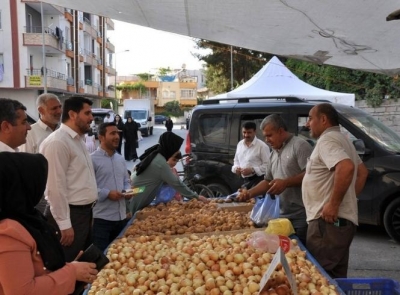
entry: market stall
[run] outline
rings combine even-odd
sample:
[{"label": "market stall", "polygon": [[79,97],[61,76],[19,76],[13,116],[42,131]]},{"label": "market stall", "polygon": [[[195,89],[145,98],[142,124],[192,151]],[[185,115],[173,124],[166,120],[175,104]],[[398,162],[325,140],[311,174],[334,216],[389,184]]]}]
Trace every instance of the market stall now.
[{"label": "market stall", "polygon": [[110,263],[98,274],[98,278],[85,293],[90,295],[115,294],[265,294],[273,295],[279,294],[344,294],[335,281],[331,279],[308,253],[295,236],[291,236],[290,243],[286,253],[276,261],[277,255],[281,248],[276,247],[271,251],[263,251],[251,243],[255,233],[263,232],[266,228],[255,228],[249,217],[252,204],[219,204],[214,202],[207,204],[195,201],[185,203],[164,205],[148,208],[136,214],[119,236],[106,250]]}]

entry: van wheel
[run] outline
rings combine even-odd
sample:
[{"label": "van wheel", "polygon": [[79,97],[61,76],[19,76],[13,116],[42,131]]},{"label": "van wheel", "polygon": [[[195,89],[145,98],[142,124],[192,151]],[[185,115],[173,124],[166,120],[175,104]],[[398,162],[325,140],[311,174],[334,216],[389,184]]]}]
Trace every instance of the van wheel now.
[{"label": "van wheel", "polygon": [[225,197],[230,194],[230,191],[226,186],[219,183],[209,183],[211,184],[206,184],[207,186],[212,192],[215,198],[218,198]]},{"label": "van wheel", "polygon": [[396,198],[398,199],[393,200],[386,209],[384,215],[384,225],[387,232],[392,239],[398,242],[400,242],[400,198]]}]

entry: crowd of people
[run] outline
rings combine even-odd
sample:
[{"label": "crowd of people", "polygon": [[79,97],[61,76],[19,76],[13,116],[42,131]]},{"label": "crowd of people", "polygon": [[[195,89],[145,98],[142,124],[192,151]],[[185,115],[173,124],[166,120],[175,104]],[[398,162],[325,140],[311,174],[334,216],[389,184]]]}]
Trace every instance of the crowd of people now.
[{"label": "crowd of people", "polygon": [[[175,159],[184,140],[170,131],[162,134],[157,144],[140,157],[141,161],[130,178],[125,161],[137,160],[138,134],[138,124],[130,117],[125,124],[118,114],[113,122],[102,123],[98,130],[99,145],[93,152],[91,128],[93,117],[91,110],[92,100],[79,96],[71,96],[62,105],[55,94],[42,94],[37,99],[37,107],[41,118],[31,126],[28,122],[25,106],[16,100],[0,98],[0,255],[0,294],[22,294],[29,290],[31,294],[69,294],[73,292],[76,281],[91,283],[95,278],[97,271],[94,263],[76,261],[83,251],[93,244],[103,251],[118,235],[128,222],[128,216],[150,204],[163,184],[171,185],[177,192],[188,198],[196,198],[207,203],[207,199],[190,190],[173,171],[167,161]],[[134,201],[129,202],[133,195],[130,191],[132,186],[144,188],[135,196]],[[123,137],[125,141],[124,156],[120,155]]]},{"label": "crowd of people", "polygon": [[[79,96],[71,96],[62,105],[55,94],[42,94],[37,99],[37,108],[40,115],[38,122],[32,125],[28,124],[25,105],[15,100],[0,97],[0,294],[10,294],[17,290],[35,290],[34,294],[68,294],[72,292],[76,281],[91,283],[97,273],[94,263],[77,262],[76,258],[92,243],[103,251],[114,240],[127,224],[130,216],[150,205],[164,185],[170,185],[174,190],[176,199],[187,198],[207,202],[206,198],[190,190],[176,174],[173,168],[181,157],[180,150],[184,139],[171,131],[172,127],[166,124],[167,131],[161,135],[157,144],[149,148],[139,158],[137,154],[138,142],[138,125],[129,117],[124,125],[120,116],[116,115],[114,121],[102,123],[98,130],[99,146],[89,153],[86,139],[90,137],[90,125],[93,119],[91,110],[92,100]],[[244,201],[267,193],[279,196],[281,216],[291,221],[297,234],[324,269],[334,278],[347,276],[349,249],[358,223],[356,195],[363,189],[368,172],[349,140],[340,133],[337,111],[329,104],[323,102],[311,109],[306,126],[310,131],[311,136],[319,140],[314,148],[306,141],[289,133],[282,118],[275,114],[267,116],[261,123],[260,127],[266,142],[256,138],[257,125],[253,122],[245,122],[242,127],[243,140],[238,143],[232,171],[244,180],[237,199]],[[128,171],[126,161],[141,160],[132,171]],[[121,154],[122,139],[125,139],[124,155]]]}]

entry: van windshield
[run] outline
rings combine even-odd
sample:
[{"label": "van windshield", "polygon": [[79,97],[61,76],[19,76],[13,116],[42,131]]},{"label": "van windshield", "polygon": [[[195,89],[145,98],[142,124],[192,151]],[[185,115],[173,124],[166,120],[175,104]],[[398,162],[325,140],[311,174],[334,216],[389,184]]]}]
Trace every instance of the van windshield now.
[{"label": "van windshield", "polygon": [[145,110],[127,110],[126,112],[125,110],[124,118],[127,119],[128,117],[132,117],[135,120],[147,120],[147,111]]},{"label": "van windshield", "polygon": [[400,136],[378,120],[364,112],[355,109],[351,110],[343,110],[342,108],[341,113],[345,114],[345,117],[364,132],[377,143],[377,144],[391,152],[400,153]]}]

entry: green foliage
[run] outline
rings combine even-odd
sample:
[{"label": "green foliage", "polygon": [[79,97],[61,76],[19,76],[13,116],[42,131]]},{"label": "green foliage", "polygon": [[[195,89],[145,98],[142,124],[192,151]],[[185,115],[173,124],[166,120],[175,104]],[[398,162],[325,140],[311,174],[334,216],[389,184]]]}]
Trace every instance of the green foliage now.
[{"label": "green foliage", "polygon": [[175,101],[172,101],[165,103],[164,108],[165,112],[170,116],[174,117],[178,117],[183,116],[184,113],[182,109],[181,109],[178,101],[174,100]]},{"label": "green foliage", "polygon": [[145,73],[140,73],[138,74],[134,74],[137,76],[142,80],[140,81],[148,81],[154,76],[153,74]]},{"label": "green foliage", "polygon": [[[230,46],[215,42],[199,39],[196,41],[198,48],[211,48],[213,52],[207,55],[194,54],[198,59],[207,62],[206,77],[206,86],[216,94],[226,92],[231,90],[231,50]],[[272,56],[264,53],[237,47],[232,47],[233,57],[233,87],[235,88],[249,80]]]},{"label": "green foliage", "polygon": [[158,69],[158,71],[159,75],[163,76],[166,75],[171,72],[171,71],[170,67],[166,68],[162,68],[162,67]]},{"label": "green foliage", "polygon": [[116,86],[116,89],[122,91],[131,91],[146,92],[147,88],[146,87],[143,83],[139,82],[132,84],[121,84]]},{"label": "green foliage", "polygon": [[101,102],[101,108],[112,109],[112,108],[114,107],[111,107],[116,105],[116,101],[113,99],[105,98],[107,99],[102,99]]},{"label": "green foliage", "polygon": [[[385,75],[343,68],[326,65],[319,65],[308,62],[279,57],[280,60],[297,76],[303,81],[318,88],[337,92],[354,93],[357,100],[365,99],[370,106],[377,106],[381,104],[383,98],[387,95],[392,98],[397,99],[400,95],[400,81],[395,80],[391,77]],[[207,62],[206,77],[206,86],[216,94],[231,91],[230,46],[200,39],[196,43],[199,48],[211,49],[212,53],[205,55],[196,54],[197,59]],[[272,56],[268,54],[242,48],[233,47],[233,72],[234,88],[249,80],[253,75],[259,71]]]}]

